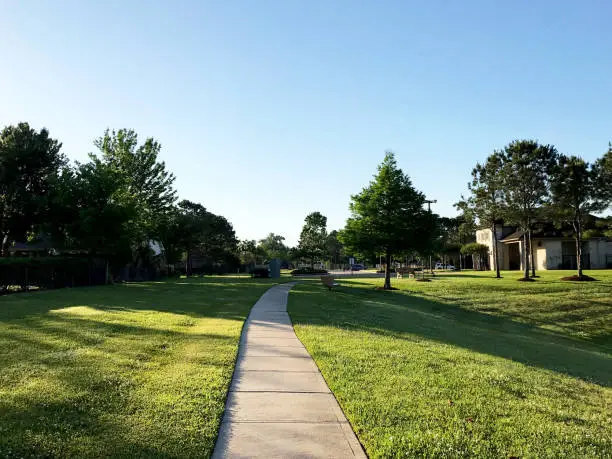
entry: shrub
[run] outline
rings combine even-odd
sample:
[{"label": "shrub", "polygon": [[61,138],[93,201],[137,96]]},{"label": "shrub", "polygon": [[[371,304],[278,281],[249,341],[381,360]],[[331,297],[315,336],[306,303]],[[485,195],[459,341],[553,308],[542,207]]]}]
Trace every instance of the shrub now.
[{"label": "shrub", "polygon": [[41,289],[52,289],[66,287],[103,284],[106,282],[106,260],[101,260],[76,257],[51,257],[21,258],[22,257],[0,258],[0,294],[12,291],[26,290],[30,287]]},{"label": "shrub", "polygon": [[270,273],[269,272],[269,268],[266,266],[256,266],[252,271],[252,273],[253,277],[260,278],[268,278]]}]

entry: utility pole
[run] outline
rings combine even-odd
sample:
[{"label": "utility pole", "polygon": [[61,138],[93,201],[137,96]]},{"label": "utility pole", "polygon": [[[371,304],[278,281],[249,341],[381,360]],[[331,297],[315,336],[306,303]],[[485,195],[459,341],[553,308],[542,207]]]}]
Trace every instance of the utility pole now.
[{"label": "utility pole", "polygon": [[430,205],[433,203],[437,203],[437,200],[425,200],[425,202],[428,206],[428,211],[431,215],[431,210]]},{"label": "utility pole", "polygon": [[[426,198],[425,202],[428,206],[428,210],[431,220],[431,204],[433,204],[437,203],[437,200],[427,200]],[[429,259],[429,266],[431,274],[434,275],[432,264],[432,259],[431,254],[430,252]]]}]

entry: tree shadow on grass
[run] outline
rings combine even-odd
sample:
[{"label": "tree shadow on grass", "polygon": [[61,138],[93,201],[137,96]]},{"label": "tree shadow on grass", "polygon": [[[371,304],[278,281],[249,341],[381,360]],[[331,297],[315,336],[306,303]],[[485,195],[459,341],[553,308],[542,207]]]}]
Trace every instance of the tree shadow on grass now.
[{"label": "tree shadow on grass", "polygon": [[[177,458],[185,457],[187,449],[184,444],[185,439],[177,429],[165,429],[163,423],[151,426],[151,432],[139,436],[133,432],[129,415],[104,409],[104,400],[117,402],[113,399],[122,399],[124,403],[130,403],[124,394],[104,386],[103,393],[90,395],[89,400],[85,401],[74,398],[62,400],[40,400],[35,403],[11,404],[4,403],[0,404],[2,416],[3,434],[0,440],[0,453],[9,457],[93,457],[142,458]],[[212,454],[215,436],[203,434],[197,440],[197,445],[191,444],[189,449],[190,455],[200,454],[205,457]],[[157,437],[153,438],[153,430]]]},{"label": "tree shadow on grass", "polygon": [[[56,290],[0,297],[0,388],[9,395],[0,399],[0,456],[37,457],[197,457],[211,455],[238,348],[240,329],[251,307],[274,282],[215,279],[204,283],[200,279],[186,282],[146,283]],[[223,319],[218,322],[205,322],[201,329],[192,328],[201,324],[200,318]],[[216,324],[228,324],[228,329],[215,329]],[[153,406],[149,397],[160,397]]]},{"label": "tree shadow on grass", "polygon": [[[545,286],[541,284],[534,289],[527,285],[518,292],[515,285],[508,283],[500,284],[493,289],[488,285],[484,285],[479,288],[468,287],[450,291],[447,284],[443,290],[438,290],[435,284],[423,284],[430,287],[412,289],[410,281],[401,283],[401,294],[428,298],[432,301],[479,312],[494,315],[543,329],[547,329],[551,333],[555,333],[562,337],[574,339],[580,342],[603,346],[607,352],[612,353],[612,336],[609,325],[612,320],[612,303],[595,299],[586,298],[582,291],[567,290],[567,286],[554,281]],[[356,281],[342,284],[338,290],[362,285],[374,289],[373,283]],[[512,296],[509,308],[506,295]],[[600,295],[604,290],[593,292]]]},{"label": "tree shadow on grass", "polygon": [[332,296],[326,290],[313,295],[300,295],[301,291],[315,290],[313,286],[300,286],[290,294],[289,311],[294,324],[326,325],[392,336],[401,339],[410,339],[406,334],[414,335],[452,345],[577,377],[607,387],[612,386],[612,357],[606,348],[563,337],[558,334],[500,317],[461,308],[455,305],[409,295],[380,292],[358,288],[342,288]]},{"label": "tree shadow on grass", "polygon": [[[201,425],[198,439],[193,438],[193,423],[219,423],[225,392],[217,387],[203,398],[198,394],[209,389],[205,384],[187,399],[219,414],[203,420],[201,413],[193,417],[181,414],[195,408],[183,403],[169,410],[149,407],[148,396],[175,397],[180,401],[185,394],[171,381],[164,385],[165,369],[184,368],[183,364],[189,364],[192,370],[207,368],[214,369],[198,376],[207,382],[221,374],[226,375],[213,383],[229,385],[232,368],[231,362],[237,350],[239,335],[195,332],[161,329],[127,323],[116,323],[68,314],[56,314],[28,318],[20,324],[0,329],[0,342],[9,343],[18,353],[0,353],[0,383],[3,390],[15,390],[9,397],[0,397],[0,457],[101,457],[108,454],[114,457],[184,457],[185,445],[189,443],[189,455],[211,454],[217,428],[209,429]],[[145,390],[146,400],[137,390],[148,381],[151,374],[161,386]],[[43,390],[31,391],[28,384],[37,384]],[[197,348],[190,356],[183,350]],[[192,430],[181,430],[180,422]],[[171,373],[172,378],[181,377]]]},{"label": "tree shadow on grass", "polygon": [[260,296],[278,282],[253,279],[216,278],[210,279],[169,280],[164,282],[152,282],[91,287],[70,288],[35,292],[0,297],[0,323],[18,321],[54,310],[77,306],[85,306],[105,311],[146,310],[186,315],[194,318],[215,317],[238,320],[245,320],[250,309]]}]

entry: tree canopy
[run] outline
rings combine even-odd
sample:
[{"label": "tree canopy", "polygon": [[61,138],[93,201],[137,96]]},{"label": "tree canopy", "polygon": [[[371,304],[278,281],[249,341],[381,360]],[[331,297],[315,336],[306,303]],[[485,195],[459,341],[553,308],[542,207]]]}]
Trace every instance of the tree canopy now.
[{"label": "tree canopy", "polygon": [[160,246],[168,264],[173,264],[196,250],[200,259],[210,264],[235,263],[237,242],[231,222],[221,216],[210,213],[200,204],[185,200],[176,205],[176,192],[173,188],[174,176],[159,159],[161,145],[151,137],[139,145],[137,133],[132,130],[105,131],[94,143],[99,154],[90,154],[86,163],[69,163],[61,153],[61,143],[51,138],[46,128],[36,132],[26,122],[3,129],[0,133],[0,237],[2,241],[2,255],[7,256],[9,245],[16,242],[27,242],[42,235],[53,244],[53,248],[115,261],[120,265],[131,261],[135,265],[147,265],[159,261],[154,246]]},{"label": "tree canopy", "polygon": [[388,151],[383,161],[378,167],[377,173],[367,187],[351,198],[350,209],[351,214],[344,229],[340,235],[340,239],[349,250],[367,253],[385,253],[386,267],[384,289],[390,289],[390,263],[393,255],[409,251],[421,251],[429,246],[435,223],[431,215],[424,209],[425,197],[421,192],[415,189],[409,177],[398,167],[394,154]]},{"label": "tree canopy", "polygon": [[579,157],[561,155],[552,175],[551,184],[551,190],[553,217],[560,222],[565,222],[572,225],[576,242],[577,269],[579,278],[583,277],[582,266],[582,245],[585,220],[594,212],[599,212],[605,209],[609,202],[606,193],[601,193],[599,175],[601,170],[592,166]]},{"label": "tree canopy", "polygon": [[497,247],[497,235],[496,224],[504,215],[505,210],[504,199],[504,183],[503,179],[504,157],[503,153],[498,151],[492,153],[483,164],[477,163],[472,172],[472,179],[468,186],[471,195],[465,200],[461,207],[470,209],[471,213],[478,221],[479,225],[491,229],[493,240],[493,254],[496,273],[496,277],[501,278]]},{"label": "tree canopy", "polygon": [[[537,217],[541,216],[541,209],[550,200],[550,176],[553,170],[557,157],[557,151],[553,145],[540,145],[536,140],[517,140],[512,142],[504,148],[502,156],[503,166],[501,172],[501,178],[503,185],[506,221],[516,223],[524,232],[524,247],[529,247],[527,235],[530,233],[532,224]],[[524,268],[524,279],[529,278],[529,250],[523,250]]]},{"label": "tree canopy", "polygon": [[310,260],[312,264],[323,261],[327,252],[327,218],[317,211],[311,213],[306,216],[298,244],[299,256]]},{"label": "tree canopy", "polygon": [[61,143],[50,137],[49,132],[44,128],[37,132],[26,123],[20,123],[15,126],[7,126],[0,133],[0,237],[2,256],[6,256],[10,244],[14,241],[24,241],[30,236],[36,235],[37,226],[44,223],[50,215],[50,190],[59,173],[59,169],[66,161],[61,152]]},{"label": "tree canopy", "polygon": [[259,241],[259,245],[261,252],[265,254],[265,258],[270,259],[277,258],[283,260],[287,260],[289,257],[289,247],[284,244],[285,239],[283,236],[274,234],[275,233],[269,233],[265,238]]},{"label": "tree canopy", "polygon": [[144,241],[157,238],[159,234],[159,228],[158,224],[171,209],[176,199],[176,192],[173,188],[174,176],[171,172],[167,171],[164,162],[157,160],[162,146],[152,138],[147,138],[142,145],[138,145],[138,135],[131,129],[121,129],[117,131],[106,130],[103,136],[97,139],[94,143],[100,153],[98,160],[114,171],[125,190],[124,197],[133,200],[138,214],[133,227],[134,237]]}]

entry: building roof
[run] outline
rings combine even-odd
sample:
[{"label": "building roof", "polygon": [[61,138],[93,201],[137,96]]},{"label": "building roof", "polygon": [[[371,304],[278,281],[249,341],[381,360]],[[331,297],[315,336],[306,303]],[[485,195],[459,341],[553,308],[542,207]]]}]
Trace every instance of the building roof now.
[{"label": "building roof", "polygon": [[521,240],[525,232],[521,230],[517,230],[500,240],[499,242],[506,243],[516,242]]}]

